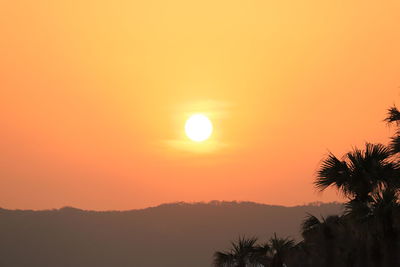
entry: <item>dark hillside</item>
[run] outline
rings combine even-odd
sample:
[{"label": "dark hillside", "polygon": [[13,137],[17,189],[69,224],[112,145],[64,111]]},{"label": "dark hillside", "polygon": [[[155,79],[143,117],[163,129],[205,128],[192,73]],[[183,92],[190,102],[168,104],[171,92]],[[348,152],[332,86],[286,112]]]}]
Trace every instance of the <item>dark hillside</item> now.
[{"label": "dark hillside", "polygon": [[342,207],[340,203],[314,204],[292,207],[274,206],[245,202],[212,202],[191,204],[183,203],[167,204],[141,210],[96,212],[97,211],[85,211],[73,208],[64,208],[57,210],[37,211],[0,209],[0,266],[15,267],[27,266],[34,267],[56,266],[61,267],[108,267],[112,266],[125,267],[131,266],[144,267],[199,267],[210,266],[214,250],[227,247],[227,241],[240,235],[256,236],[267,239],[275,232],[280,235],[299,238],[299,226],[307,212],[317,215],[338,214]]}]

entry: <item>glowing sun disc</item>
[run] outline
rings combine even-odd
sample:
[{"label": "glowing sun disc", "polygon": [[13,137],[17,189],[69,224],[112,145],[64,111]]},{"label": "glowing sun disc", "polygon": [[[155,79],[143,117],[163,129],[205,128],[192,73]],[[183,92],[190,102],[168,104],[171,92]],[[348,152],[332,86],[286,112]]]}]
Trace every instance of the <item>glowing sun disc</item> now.
[{"label": "glowing sun disc", "polygon": [[211,135],[213,130],[213,126],[210,120],[205,116],[201,114],[196,114],[191,116],[190,116],[185,125],[185,130],[187,137],[193,141],[197,142],[201,142],[207,140]]}]

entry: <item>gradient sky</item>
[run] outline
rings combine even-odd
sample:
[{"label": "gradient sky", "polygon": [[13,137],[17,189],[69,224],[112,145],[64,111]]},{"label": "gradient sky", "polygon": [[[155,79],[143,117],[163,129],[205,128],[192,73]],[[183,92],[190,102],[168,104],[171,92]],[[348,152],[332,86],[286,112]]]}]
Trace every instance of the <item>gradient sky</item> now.
[{"label": "gradient sky", "polygon": [[[400,101],[400,1],[325,1],[213,0],[191,1],[184,0],[110,1],[27,1],[17,0],[0,2],[0,206],[7,208],[56,208],[68,205],[86,209],[122,209],[141,208],[166,202],[182,201],[245,200],[274,204],[293,205],[316,201],[330,201],[339,199],[334,191],[319,195],[311,185],[320,160],[330,151],[340,155],[355,145],[362,146],[365,141],[387,143],[393,131],[382,122],[388,107]],[[192,112],[204,112],[214,122],[215,132],[207,144],[195,145],[185,138],[183,129],[185,120]]]}]

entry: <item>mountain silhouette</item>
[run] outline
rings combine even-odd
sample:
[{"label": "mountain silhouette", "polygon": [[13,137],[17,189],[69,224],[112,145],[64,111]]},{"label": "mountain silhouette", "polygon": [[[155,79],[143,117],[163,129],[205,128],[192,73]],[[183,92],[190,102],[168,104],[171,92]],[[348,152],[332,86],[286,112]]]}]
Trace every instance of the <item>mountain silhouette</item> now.
[{"label": "mountain silhouette", "polygon": [[289,236],[298,240],[300,236],[300,226],[307,213],[326,216],[341,213],[343,206],[339,203],[312,203],[307,205],[290,207],[268,205],[249,202],[225,202],[213,201],[208,203],[173,203],[140,210],[120,211],[87,211],[69,207],[59,209],[38,211],[0,209],[0,266],[15,267],[27,266],[32,267],[108,267],[113,266],[126,267],[203,267],[211,265],[214,251],[224,249],[227,245],[227,240],[232,240],[240,236],[255,236],[267,239],[275,233],[281,236]]}]

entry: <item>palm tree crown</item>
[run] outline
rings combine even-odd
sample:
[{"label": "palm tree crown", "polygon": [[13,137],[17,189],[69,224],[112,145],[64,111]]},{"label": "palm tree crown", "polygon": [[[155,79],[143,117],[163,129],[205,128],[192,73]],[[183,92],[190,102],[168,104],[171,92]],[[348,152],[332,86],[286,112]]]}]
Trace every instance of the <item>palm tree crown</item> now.
[{"label": "palm tree crown", "polygon": [[331,186],[335,187],[347,197],[356,199],[365,202],[370,198],[370,194],[382,189],[395,182],[399,169],[399,165],[391,159],[392,155],[389,148],[381,144],[375,144],[367,143],[364,150],[356,148],[352,151],[347,153],[341,160],[331,153],[322,163],[315,182],[315,186],[322,191]]},{"label": "palm tree crown", "polygon": [[256,246],[257,238],[247,238],[243,236],[239,238],[236,242],[231,242],[231,248],[229,251],[223,252],[218,251],[214,253],[214,266],[219,267],[245,267],[250,265],[254,260],[254,256],[257,252]]},{"label": "palm tree crown", "polygon": [[400,123],[400,111],[396,108],[398,107],[394,106],[388,109],[387,118],[386,116],[385,120],[388,124],[392,124],[395,123],[397,127],[396,135],[391,138],[391,142],[389,146],[391,150],[394,154],[396,154],[400,152],[400,127],[399,129]]}]

